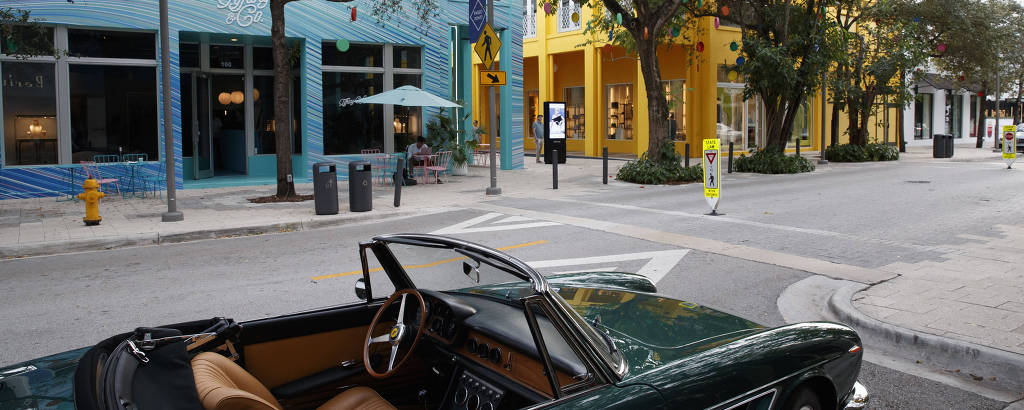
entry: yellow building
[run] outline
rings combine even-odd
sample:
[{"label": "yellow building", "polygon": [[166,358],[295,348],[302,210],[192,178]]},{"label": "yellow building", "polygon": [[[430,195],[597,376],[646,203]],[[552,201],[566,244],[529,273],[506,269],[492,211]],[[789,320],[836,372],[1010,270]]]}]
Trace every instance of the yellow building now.
[{"label": "yellow building", "polygon": [[[639,58],[625,54],[625,49],[600,43],[584,45],[583,27],[592,15],[589,8],[580,10],[573,1],[561,0],[557,13],[545,16],[543,11],[531,6],[534,2],[527,0],[524,18],[523,61],[524,83],[523,95],[524,152],[534,152],[534,143],[527,125],[533,122],[547,100],[567,102],[567,150],[572,153],[599,156],[604,146],[612,153],[639,155],[647,151],[649,142],[647,99]],[[737,153],[764,145],[764,109],[759,97],[744,101],[742,77],[727,71],[726,66],[735,64],[740,54],[731,45],[741,43],[741,30],[723,24],[715,29],[714,18],[703,18],[691,34],[679,36],[677,44],[666,44],[659,53],[661,74],[672,117],[676,123],[674,140],[678,152],[683,153],[686,143],[690,143],[689,157],[700,157],[700,140],[717,136],[725,143],[733,142]],[[794,141],[798,139],[803,151],[817,151],[820,147],[822,110],[820,93],[802,105],[794,126]],[[878,120],[872,119],[869,141],[896,142],[897,109],[890,109],[888,116],[880,114]],[[847,116],[841,112],[839,120],[839,143],[846,143]],[[825,109],[826,135],[830,137],[831,105]],[[486,107],[480,107],[474,117],[486,122]],[[789,144],[789,151],[795,150],[795,144]]]}]

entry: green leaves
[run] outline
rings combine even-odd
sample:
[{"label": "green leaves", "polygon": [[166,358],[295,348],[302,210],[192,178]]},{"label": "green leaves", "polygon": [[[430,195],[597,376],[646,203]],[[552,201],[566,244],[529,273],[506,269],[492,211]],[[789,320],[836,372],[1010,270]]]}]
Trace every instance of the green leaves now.
[{"label": "green leaves", "polygon": [[772,149],[765,149],[756,152],[749,157],[742,155],[735,160],[735,168],[737,172],[749,172],[767,174],[791,174],[814,171],[815,166],[809,159],[799,156],[787,156],[782,152]]}]

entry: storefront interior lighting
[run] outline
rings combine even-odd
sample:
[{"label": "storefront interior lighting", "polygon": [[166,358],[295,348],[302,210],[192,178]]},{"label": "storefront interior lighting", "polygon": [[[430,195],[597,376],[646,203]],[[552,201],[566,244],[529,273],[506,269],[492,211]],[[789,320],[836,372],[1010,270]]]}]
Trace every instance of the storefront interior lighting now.
[{"label": "storefront interior lighting", "polygon": [[223,105],[227,105],[231,103],[231,94],[227,92],[221,92],[218,96],[218,102]]},{"label": "storefront interior lighting", "polygon": [[244,101],[244,93],[241,91],[233,91],[231,94],[231,102],[235,104],[242,104]]}]

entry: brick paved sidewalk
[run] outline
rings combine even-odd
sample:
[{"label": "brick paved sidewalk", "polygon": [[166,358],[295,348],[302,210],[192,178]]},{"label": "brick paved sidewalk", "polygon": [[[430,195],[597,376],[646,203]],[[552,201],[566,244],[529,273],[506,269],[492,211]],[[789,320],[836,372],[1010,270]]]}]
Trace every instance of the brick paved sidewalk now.
[{"label": "brick paved sidewalk", "polygon": [[959,250],[944,255],[948,260],[942,262],[928,261],[910,264],[900,262],[884,266],[879,269],[899,274],[896,278],[871,287],[854,296],[853,303],[856,308],[869,316],[891,324],[923,332],[971,342],[1024,355],[1024,252],[1024,226],[996,225],[1003,238],[963,235],[957,236],[970,241],[958,246]]}]

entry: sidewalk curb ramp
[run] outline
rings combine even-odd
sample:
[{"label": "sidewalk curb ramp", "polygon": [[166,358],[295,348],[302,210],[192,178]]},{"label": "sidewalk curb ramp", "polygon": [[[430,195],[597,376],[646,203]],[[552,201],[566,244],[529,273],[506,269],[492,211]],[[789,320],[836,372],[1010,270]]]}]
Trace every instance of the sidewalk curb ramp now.
[{"label": "sidewalk curb ramp", "polygon": [[984,379],[977,381],[1019,393],[1024,392],[1024,356],[1014,353],[973,343],[911,330],[880,321],[862,313],[853,306],[852,299],[856,293],[866,289],[868,285],[854,284],[839,289],[828,298],[828,309],[839,321],[855,328],[866,343],[875,346],[885,346],[885,353],[931,365],[944,369],[952,374]]},{"label": "sidewalk curb ramp", "polygon": [[178,243],[212,239],[292,232],[334,227],[348,224],[363,223],[376,220],[407,217],[443,211],[446,208],[416,209],[409,208],[386,212],[351,213],[284,222],[213,229],[200,229],[189,231],[162,233],[150,233],[82,239],[51,241],[5,246],[0,246],[0,259],[30,257],[144,246]]}]

